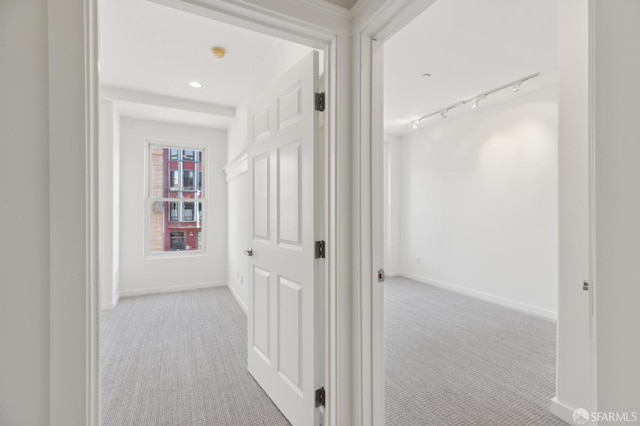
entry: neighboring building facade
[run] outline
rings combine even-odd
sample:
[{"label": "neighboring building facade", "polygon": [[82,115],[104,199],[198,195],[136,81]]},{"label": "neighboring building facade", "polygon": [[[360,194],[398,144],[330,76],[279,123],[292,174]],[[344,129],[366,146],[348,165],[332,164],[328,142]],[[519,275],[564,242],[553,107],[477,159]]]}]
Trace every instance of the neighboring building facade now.
[{"label": "neighboring building facade", "polygon": [[151,151],[151,193],[152,203],[150,225],[151,229],[149,247],[150,253],[189,250],[203,250],[202,234],[203,162],[203,152],[198,150],[152,146]]}]

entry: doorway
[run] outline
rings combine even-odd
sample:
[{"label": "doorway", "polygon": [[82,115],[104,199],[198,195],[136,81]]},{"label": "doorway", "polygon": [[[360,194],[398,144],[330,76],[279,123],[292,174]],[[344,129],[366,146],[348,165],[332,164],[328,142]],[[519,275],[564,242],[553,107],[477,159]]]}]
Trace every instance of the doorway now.
[{"label": "doorway", "polygon": [[[215,315],[206,309],[231,302],[240,313],[247,310],[252,324],[252,276],[241,252],[249,245],[250,214],[235,201],[250,196],[253,181],[246,182],[254,160],[246,145],[257,129],[256,113],[251,106],[258,93],[288,75],[288,69],[314,52],[312,83],[295,92],[278,93],[278,110],[269,114],[268,125],[275,118],[279,129],[295,125],[297,111],[310,111],[317,123],[326,117],[313,111],[314,90],[320,82],[317,76],[326,63],[310,48],[149,2],[101,2],[100,143],[101,224],[105,238],[101,239],[101,306],[108,311],[102,315],[103,419],[119,424],[135,423],[128,414],[152,420],[178,414],[217,416],[232,409],[230,404],[217,403],[208,384],[225,382],[211,373],[227,370],[196,359],[211,359],[209,350],[217,346],[218,356],[237,355],[237,331],[229,341],[209,338],[221,334],[219,328],[198,327],[206,322],[224,324],[228,318],[238,319],[238,314],[221,308]],[[318,297],[317,312],[305,321],[305,336],[309,336],[322,356],[309,355],[305,341],[304,359],[293,360],[305,368],[304,391],[305,420],[295,419],[298,424],[312,424],[316,410],[313,387],[322,387],[324,376],[324,306]],[[285,155],[272,170],[300,171],[299,183],[307,185],[298,200],[299,212],[314,213],[309,200],[324,201],[325,182],[315,180],[325,163],[314,164],[314,154],[322,154],[326,144],[307,137],[297,151],[304,166],[293,167]],[[324,238],[321,219],[306,216],[297,219],[307,227],[298,245],[312,248],[301,254],[311,262],[309,287],[304,292],[305,312],[313,312],[315,297],[329,290],[320,279],[315,280],[324,263],[313,261],[314,237]],[[268,388],[265,378],[257,378],[257,383],[244,380],[258,392],[254,398],[247,389],[238,392],[249,405],[260,401],[260,387]],[[286,185],[283,176],[277,175],[278,188],[271,194],[272,203],[282,200]],[[267,418],[286,420],[269,400],[265,405]],[[289,336],[286,347],[271,343],[284,358],[294,336]],[[185,305],[199,306],[202,316],[193,316],[183,309]],[[136,372],[136,386],[127,386],[126,372]],[[290,363],[276,363],[294,380]],[[238,419],[253,411],[236,406]],[[189,413],[189,400],[181,389],[195,396]],[[176,360],[173,349],[191,346],[193,350],[180,350]],[[293,318],[285,318],[287,327],[295,326]],[[198,364],[209,366],[210,372],[198,370]],[[271,234],[281,239],[284,235],[273,228]],[[246,325],[244,331],[245,363],[247,346]],[[155,307],[144,315],[146,302]],[[117,329],[136,322],[137,328]],[[144,336],[127,333],[147,330]],[[291,414],[276,401],[286,417]],[[238,385],[243,380],[236,377],[230,381]],[[266,389],[272,400],[279,396]],[[274,288],[270,293],[281,294],[283,290]],[[227,245],[227,234],[235,243]],[[172,342],[170,335],[182,337]],[[123,344],[124,339],[139,344]],[[315,209],[322,212],[322,201]]]},{"label": "doorway", "polygon": [[[558,423],[548,410],[555,389],[558,246],[557,241],[558,178],[557,173],[557,3],[469,2],[461,0],[438,0],[413,21],[384,42],[384,189],[385,343],[385,390],[386,424],[509,423],[511,413]],[[500,397],[501,389],[518,398]]]}]

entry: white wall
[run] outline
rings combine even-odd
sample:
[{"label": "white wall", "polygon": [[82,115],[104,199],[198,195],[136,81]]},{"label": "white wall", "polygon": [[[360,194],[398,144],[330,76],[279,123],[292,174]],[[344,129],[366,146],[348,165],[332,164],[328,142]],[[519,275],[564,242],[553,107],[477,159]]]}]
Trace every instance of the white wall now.
[{"label": "white wall", "polygon": [[226,167],[227,176],[228,206],[228,269],[227,276],[229,288],[238,300],[241,307],[246,310],[248,302],[247,283],[248,265],[246,257],[243,252],[249,247],[249,243],[248,184],[248,175],[246,171],[246,159],[243,155],[246,151],[248,134],[248,105],[244,104],[236,108],[236,116],[228,131],[228,163]]},{"label": "white wall", "polygon": [[119,159],[119,116],[112,101],[101,100],[99,106],[99,225],[99,255],[100,259],[99,270],[100,304],[103,309],[113,308],[117,304],[119,295],[118,287],[119,233],[119,162],[113,159]]},{"label": "white wall", "polygon": [[619,0],[615,2],[595,2],[595,122],[596,226],[595,245],[597,354],[597,407],[599,411],[636,412],[636,419],[640,423],[640,282],[640,104],[640,80],[640,3],[636,0]]},{"label": "white wall", "polygon": [[588,90],[589,2],[581,0],[565,0],[559,2],[559,132],[558,151],[559,177],[559,225],[558,323],[556,395],[551,410],[568,422],[572,422],[572,411],[580,407],[592,409],[590,358],[590,328],[589,293],[582,290],[582,282],[589,279],[589,198],[588,194],[589,178],[588,132],[589,126],[588,103],[589,95]]},{"label": "white wall", "polygon": [[[225,284],[227,269],[227,196],[223,167],[226,159],[226,132],[217,130],[121,117],[120,186],[121,197],[120,222],[120,296],[175,290],[186,288]],[[205,217],[204,226],[205,254],[190,254],[180,253],[167,257],[145,258],[145,183],[148,139],[190,143],[208,146],[205,163],[205,183],[207,202],[203,207]]]},{"label": "white wall", "polygon": [[2,150],[0,157],[0,178],[3,183],[2,196],[4,206],[0,211],[0,220],[3,225],[0,249],[0,424],[20,426],[47,425],[49,416],[49,193],[47,38],[47,2],[43,0],[27,1],[0,1],[0,143]]},{"label": "white wall", "polygon": [[389,253],[399,253],[398,269],[402,274],[431,283],[458,288],[462,291],[550,318],[557,316],[557,85],[527,95],[519,94],[496,105],[481,105],[478,109],[444,120],[437,118],[424,122],[418,130],[401,139],[397,164],[391,159],[390,167],[398,169],[401,188],[399,201],[390,205],[391,216],[396,215],[400,233],[397,247],[389,247]]},{"label": "white wall", "polygon": [[248,204],[248,175],[246,172],[232,179],[228,184],[228,210],[229,214],[228,229],[229,234],[228,249],[228,268],[227,275],[229,287],[239,300],[241,306],[246,310],[248,299],[247,285],[248,273],[247,257],[242,252],[249,247]]}]

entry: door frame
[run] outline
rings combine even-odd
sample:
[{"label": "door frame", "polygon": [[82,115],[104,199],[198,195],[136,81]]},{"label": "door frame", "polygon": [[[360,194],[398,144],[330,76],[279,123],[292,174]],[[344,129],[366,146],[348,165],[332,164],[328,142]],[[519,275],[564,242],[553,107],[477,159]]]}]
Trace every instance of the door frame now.
[{"label": "door frame", "polygon": [[[48,0],[49,48],[49,86],[50,188],[67,188],[73,190],[75,210],[69,215],[68,197],[50,197],[51,234],[50,375],[49,392],[51,426],[74,424],[98,426],[100,417],[99,378],[98,194],[98,0]],[[328,425],[349,424],[351,417],[351,376],[344,372],[351,353],[351,321],[343,312],[348,311],[351,298],[349,287],[337,282],[349,282],[350,272],[349,240],[351,220],[350,211],[350,146],[346,143],[352,130],[349,117],[351,71],[349,34],[351,15],[347,10],[323,2],[287,0],[256,2],[231,2],[224,0],[189,1],[185,0],[150,0],[160,4],[323,50],[325,54],[325,90],[327,94],[325,117],[325,166],[324,181],[326,258],[325,329],[325,383],[326,397],[325,420]],[[63,239],[73,246],[69,253],[61,252],[54,243]],[[72,173],[65,158],[71,152],[84,161],[76,161]],[[78,166],[83,179],[77,179]]]},{"label": "door frame", "polygon": [[[354,330],[356,369],[355,382],[356,424],[383,426],[385,422],[384,403],[384,289],[376,280],[377,271],[384,268],[384,169],[383,165],[384,147],[383,110],[384,100],[383,71],[383,43],[438,0],[404,0],[394,2],[384,2],[377,14],[354,22],[357,37],[354,41],[355,68],[354,99],[356,103],[354,167],[355,206],[354,245],[356,256],[355,323]],[[586,68],[582,70],[586,84],[581,88],[572,83],[570,73],[560,74],[561,83],[574,88],[576,93],[562,97],[559,101],[575,107],[586,100],[587,106],[577,123],[574,117],[559,116],[559,121],[565,118],[572,137],[582,136],[584,160],[567,159],[570,155],[565,147],[564,164],[569,163],[563,178],[569,182],[566,191],[559,193],[566,206],[559,206],[561,215],[574,214],[583,215],[586,229],[582,230],[586,246],[585,252],[578,255],[579,260],[571,259],[568,271],[574,285],[582,284],[582,278],[590,283],[590,291],[584,299],[588,315],[587,367],[583,372],[590,387],[588,394],[582,402],[589,411],[597,411],[597,364],[595,314],[597,287],[595,269],[595,184],[594,73],[594,0],[588,0],[585,5],[565,5],[566,10],[586,7],[588,18],[584,23],[578,19],[568,22],[560,17],[560,37],[566,36],[565,46],[584,51],[584,64]],[[551,401],[551,412],[570,423],[572,410],[579,407],[569,407],[559,397],[558,377],[556,377],[556,395]],[[576,237],[566,235],[576,231],[575,227],[559,235],[560,243],[569,248]],[[576,25],[583,25],[585,39],[567,37]],[[585,196],[573,200],[572,191],[584,191]],[[558,312],[558,329],[561,321],[559,299]],[[565,344],[565,348],[576,342],[572,341]],[[556,338],[558,343],[561,335],[559,331]],[[558,294],[562,283],[558,280]],[[565,248],[564,257],[569,257]]]}]

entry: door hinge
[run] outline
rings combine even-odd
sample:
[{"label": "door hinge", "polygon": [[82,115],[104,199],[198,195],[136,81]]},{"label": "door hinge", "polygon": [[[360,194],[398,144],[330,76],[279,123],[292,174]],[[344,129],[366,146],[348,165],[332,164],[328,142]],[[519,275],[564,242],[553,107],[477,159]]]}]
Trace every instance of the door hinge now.
[{"label": "door hinge", "polygon": [[326,241],[322,240],[320,241],[316,241],[315,244],[315,258],[318,259],[324,259],[325,257],[325,242]]},{"label": "door hinge", "polygon": [[319,93],[315,93],[315,110],[321,112],[325,111],[325,94],[326,93],[323,92]]},{"label": "door hinge", "polygon": [[585,291],[589,291],[589,284],[586,280],[585,282],[584,280],[582,289]]},{"label": "door hinge", "polygon": [[325,406],[325,390],[323,386],[315,391],[315,407]]}]

